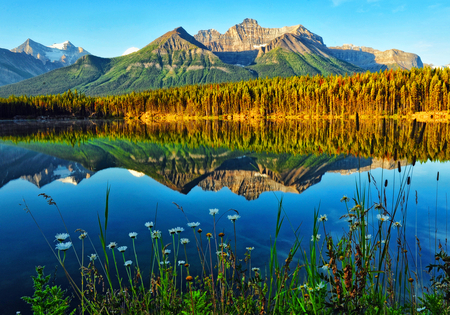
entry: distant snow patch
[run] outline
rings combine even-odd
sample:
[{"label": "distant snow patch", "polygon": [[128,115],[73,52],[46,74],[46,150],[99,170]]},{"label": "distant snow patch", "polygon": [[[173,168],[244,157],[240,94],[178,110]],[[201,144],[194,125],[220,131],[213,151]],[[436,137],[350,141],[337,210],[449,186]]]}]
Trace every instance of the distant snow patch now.
[{"label": "distant snow patch", "polygon": [[139,51],[139,48],[133,47],[131,47],[127,49],[122,55],[123,56]]},{"label": "distant snow patch", "polygon": [[263,44],[259,45],[253,45],[253,48],[258,48],[267,46],[267,44]]},{"label": "distant snow patch", "polygon": [[64,42],[59,44],[56,43],[50,46],[47,47],[54,48],[58,49],[63,50],[65,45],[69,43],[68,39],[67,41]]}]

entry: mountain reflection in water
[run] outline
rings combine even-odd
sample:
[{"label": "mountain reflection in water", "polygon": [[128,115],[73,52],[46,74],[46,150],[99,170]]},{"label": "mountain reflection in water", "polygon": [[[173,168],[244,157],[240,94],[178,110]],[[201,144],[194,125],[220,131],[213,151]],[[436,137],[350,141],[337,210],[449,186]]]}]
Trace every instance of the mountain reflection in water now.
[{"label": "mountain reflection in water", "polygon": [[[57,211],[37,194],[49,194],[58,204],[72,237],[77,241],[75,230],[81,228],[88,232],[95,246],[99,249],[97,213],[104,215],[106,184],[111,184],[108,240],[131,246],[128,232],[139,232],[136,245],[141,266],[148,258],[149,234],[143,223],[155,220],[158,229],[167,235],[167,229],[179,226],[186,228],[183,237],[192,237],[192,231],[187,230],[185,214],[190,221],[198,221],[205,232],[212,231],[213,225],[207,209],[219,208],[222,216],[229,209],[236,209],[242,217],[236,223],[238,253],[244,253],[247,246],[254,246],[251,264],[263,269],[268,265],[271,240],[274,234],[278,202],[282,197],[284,211],[293,227],[285,221],[278,242],[280,255],[286,255],[292,243],[292,228],[300,227],[303,247],[307,250],[311,236],[314,209],[328,215],[327,234],[340,236],[349,224],[340,217],[347,212],[345,205],[339,202],[343,195],[354,197],[356,183],[361,181],[368,190],[369,205],[378,201],[374,182],[367,184],[367,171],[377,180],[379,189],[387,178],[386,200],[390,201],[402,176],[411,176],[411,195],[418,191],[418,205],[409,197],[407,227],[411,229],[408,241],[413,249],[416,235],[422,242],[423,267],[433,258],[435,239],[430,230],[436,231],[437,239],[444,241],[447,236],[446,194],[449,190],[450,167],[447,161],[447,125],[398,125],[392,122],[371,122],[359,128],[365,132],[359,139],[353,122],[316,122],[310,126],[305,123],[275,124],[277,131],[266,125],[252,126],[234,122],[189,122],[185,124],[145,126],[120,122],[105,123],[84,121],[80,123],[67,122],[35,124],[31,123],[0,123],[0,220],[3,232],[2,251],[9,256],[0,263],[5,276],[0,285],[0,304],[6,314],[20,310],[24,314],[29,314],[29,307],[19,297],[33,294],[31,279],[36,265],[47,265],[46,274],[52,273],[56,262],[35,224],[24,210],[24,199],[49,240],[64,230]],[[234,228],[225,215],[216,225],[230,239]],[[76,275],[79,267],[68,251],[67,266]],[[68,288],[63,271],[58,269],[56,283]],[[197,252],[193,246],[187,250],[195,254],[190,261],[194,267]],[[440,174],[438,195],[436,191],[436,171]],[[184,215],[173,203],[183,206]],[[411,165],[417,153],[418,164]],[[428,158],[442,162],[426,162]],[[402,172],[397,171],[399,159]],[[81,244],[74,244],[79,251]]]},{"label": "mountain reflection in water", "polygon": [[[60,148],[54,148],[55,144],[29,144],[25,143],[15,146],[0,144],[0,188],[12,180],[20,178],[28,181],[40,188],[56,180],[77,185],[81,180],[90,178],[99,169],[90,165],[96,171],[87,169],[88,165],[82,165],[83,161],[96,161],[102,169],[113,167],[129,168],[133,175],[147,175],[174,190],[186,194],[197,185],[206,191],[218,191],[225,187],[249,200],[257,199],[262,192],[275,191],[299,193],[318,183],[326,172],[337,172],[344,175],[379,167],[396,168],[395,161],[385,161],[378,159],[366,158],[362,159],[343,155],[332,157],[325,155],[294,156],[289,154],[267,154],[200,147],[193,149],[181,146],[165,146],[151,143],[141,144],[123,140],[97,140],[77,146],[65,146],[63,155]],[[48,154],[61,155],[67,160]],[[29,147],[35,151],[25,149]]]}]

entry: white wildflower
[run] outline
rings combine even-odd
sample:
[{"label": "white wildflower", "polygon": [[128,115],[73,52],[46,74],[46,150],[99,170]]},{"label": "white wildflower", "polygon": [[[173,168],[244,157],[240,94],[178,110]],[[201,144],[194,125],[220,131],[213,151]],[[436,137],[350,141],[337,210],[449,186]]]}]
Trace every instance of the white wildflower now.
[{"label": "white wildflower", "polygon": [[153,222],[147,222],[146,221],[145,226],[150,229],[151,228],[154,226]]},{"label": "white wildflower", "polygon": [[377,219],[381,221],[382,222],[388,221],[390,217],[386,215],[384,215],[378,214],[377,217]]},{"label": "white wildflower", "polygon": [[241,217],[239,216],[241,215],[234,214],[236,215],[228,215],[228,219],[232,221],[233,222],[234,222]]},{"label": "white wildflower", "polygon": [[57,244],[55,249],[59,251],[65,251],[69,249],[72,245],[72,242],[68,241],[70,242],[60,243]]},{"label": "white wildflower", "polygon": [[69,236],[69,234],[65,233],[59,233],[55,235],[55,239],[60,242],[62,242],[66,240]]},{"label": "white wildflower", "polygon": [[129,261],[125,261],[124,266],[127,267],[131,266],[132,262],[131,260],[127,260]]},{"label": "white wildflower", "polygon": [[187,244],[191,241],[189,239],[185,238],[181,238],[180,241],[181,244]]}]

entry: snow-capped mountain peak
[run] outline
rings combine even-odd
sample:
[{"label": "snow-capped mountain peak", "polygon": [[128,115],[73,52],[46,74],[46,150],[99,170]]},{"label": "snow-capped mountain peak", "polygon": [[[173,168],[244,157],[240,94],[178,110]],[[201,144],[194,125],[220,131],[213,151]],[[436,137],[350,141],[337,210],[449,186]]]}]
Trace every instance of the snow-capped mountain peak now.
[{"label": "snow-capped mountain peak", "polygon": [[67,40],[67,41],[64,42],[59,44],[56,43],[50,46],[47,47],[51,48],[55,48],[61,50],[66,50],[67,48],[67,46],[74,46],[70,43],[71,42]]},{"label": "snow-capped mountain peak", "polygon": [[23,44],[11,50],[12,52],[19,53],[23,52],[27,54],[31,55],[37,59],[41,60],[45,66],[48,62],[55,63],[60,63],[60,66],[65,66],[73,64],[79,57],[90,53],[80,47],[76,47],[68,40],[62,43],[56,43],[50,46],[45,46],[39,43],[35,42],[28,38]]}]

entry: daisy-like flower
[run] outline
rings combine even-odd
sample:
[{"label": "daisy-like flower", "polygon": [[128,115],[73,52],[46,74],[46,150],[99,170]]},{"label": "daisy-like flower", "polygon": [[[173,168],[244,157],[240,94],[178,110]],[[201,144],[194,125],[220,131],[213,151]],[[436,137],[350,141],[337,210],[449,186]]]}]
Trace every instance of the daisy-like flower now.
[{"label": "daisy-like flower", "polygon": [[56,249],[59,251],[65,251],[69,249],[72,245],[72,242],[68,241],[70,242],[60,243],[58,243],[55,248]]},{"label": "daisy-like flower", "polygon": [[215,215],[219,212],[219,209],[215,208],[216,209],[209,209],[209,214],[214,216]]},{"label": "daisy-like flower", "polygon": [[401,223],[397,221],[398,222],[393,223],[393,225],[395,228],[399,228],[403,226],[402,225]]},{"label": "daisy-like flower", "polygon": [[117,243],[115,242],[110,242],[110,244],[106,246],[110,249],[114,249],[113,248],[117,247]]},{"label": "daisy-like flower", "polygon": [[347,202],[349,199],[345,194],[340,200],[342,202]]},{"label": "daisy-like flower", "polygon": [[316,285],[316,290],[322,290],[320,289],[325,288],[325,284],[321,281],[320,283]]},{"label": "daisy-like flower", "polygon": [[167,249],[165,251],[164,249],[164,254],[170,254],[171,252],[171,250]]},{"label": "daisy-like flower", "polygon": [[62,242],[66,240],[69,236],[69,234],[65,233],[59,233],[55,235],[55,239],[60,242]]},{"label": "daisy-like flower", "polygon": [[253,267],[252,270],[254,272],[259,272],[260,270],[261,269],[257,267]]},{"label": "daisy-like flower", "polygon": [[228,256],[229,254],[227,252],[223,251],[224,252],[220,251],[217,251],[216,254],[220,256],[223,255],[224,256]]},{"label": "daisy-like flower", "polygon": [[161,261],[160,264],[163,265],[168,265],[171,263],[167,260],[163,261]]},{"label": "daisy-like flower", "polygon": [[233,222],[234,222],[241,217],[239,216],[241,215],[234,214],[236,215],[228,215],[228,219]]},{"label": "daisy-like flower", "polygon": [[88,255],[88,258],[91,260],[89,261],[93,261],[97,259],[98,258],[97,254],[90,254],[92,255]]},{"label": "daisy-like flower", "polygon": [[384,215],[378,214],[377,217],[377,219],[381,221],[382,222],[388,221],[390,217],[386,215]]},{"label": "daisy-like flower", "polygon": [[123,253],[124,252],[126,251],[127,247],[128,246],[122,246],[117,248],[118,251]]},{"label": "daisy-like flower", "polygon": [[191,223],[187,223],[188,227],[195,228],[199,226],[201,224],[198,222],[189,222]]},{"label": "daisy-like flower", "polygon": [[318,220],[320,222],[328,221],[327,215],[325,214],[323,215],[321,215]]},{"label": "daisy-like flower", "polygon": [[322,266],[321,269],[325,271],[328,271],[330,268],[329,264],[326,264]]},{"label": "daisy-like flower", "polygon": [[354,207],[350,209],[350,211],[354,211],[361,210],[362,206],[358,204],[354,206]]},{"label": "daisy-like flower", "polygon": [[311,241],[317,240],[315,241],[319,241],[321,237],[321,234],[320,234],[315,235],[317,236],[313,235],[312,234]]},{"label": "daisy-like flower", "polygon": [[213,237],[211,233],[207,233],[206,235],[209,239]]},{"label": "daisy-like flower", "polygon": [[84,232],[79,235],[79,239],[82,240],[86,238],[88,234],[86,233],[88,232]]},{"label": "daisy-like flower", "polygon": [[184,231],[184,228],[180,227],[176,227],[175,230],[176,233],[178,234]]},{"label": "daisy-like flower", "polygon": [[188,244],[190,242],[189,239],[185,238],[181,238],[180,241],[181,244]]},{"label": "daisy-like flower", "polygon": [[129,235],[129,237],[133,239],[137,237],[138,233],[136,232],[130,232]]},{"label": "daisy-like flower", "polygon": [[381,240],[381,243],[384,244],[386,243],[386,240]]},{"label": "daisy-like flower", "polygon": [[153,231],[151,235],[151,236],[153,239],[157,239],[161,238],[161,231],[157,230],[155,231]]},{"label": "daisy-like flower", "polygon": [[366,240],[370,240],[372,237],[372,235],[370,234],[366,235],[365,238]]},{"label": "daisy-like flower", "polygon": [[247,252],[248,251],[250,251],[254,250],[254,247],[246,247]]},{"label": "daisy-like flower", "polygon": [[185,261],[183,260],[179,260],[178,263],[179,266],[181,266],[185,264]]},{"label": "daisy-like flower", "polygon": [[170,235],[172,235],[176,233],[176,232],[175,228],[170,229],[168,230]]},{"label": "daisy-like flower", "polygon": [[145,226],[150,229],[151,228],[154,226],[153,222],[147,222],[146,221]]},{"label": "daisy-like flower", "polygon": [[131,266],[132,262],[131,260],[127,260],[129,261],[125,261],[124,266],[127,267]]}]

